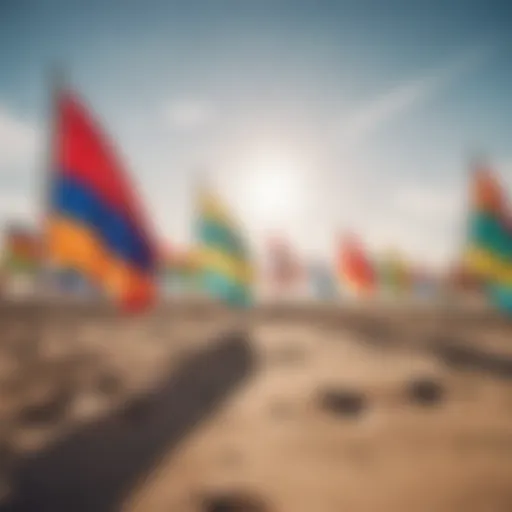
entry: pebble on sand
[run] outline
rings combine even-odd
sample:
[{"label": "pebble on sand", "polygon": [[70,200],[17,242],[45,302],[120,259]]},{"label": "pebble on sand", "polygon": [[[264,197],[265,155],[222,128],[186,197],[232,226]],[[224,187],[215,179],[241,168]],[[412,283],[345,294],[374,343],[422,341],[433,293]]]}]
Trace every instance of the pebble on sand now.
[{"label": "pebble on sand", "polygon": [[319,404],[321,408],[330,413],[338,415],[355,417],[361,414],[367,405],[365,396],[361,392],[353,390],[340,390],[332,389],[322,391],[319,396]]},{"label": "pebble on sand", "polygon": [[411,401],[423,405],[433,405],[438,403],[442,400],[444,393],[444,389],[441,383],[431,378],[419,378],[411,380],[407,385],[407,393]]},{"label": "pebble on sand", "polygon": [[209,495],[202,498],[200,508],[201,512],[265,512],[269,510],[266,504],[259,498],[248,493],[240,492],[224,492],[217,494]]}]

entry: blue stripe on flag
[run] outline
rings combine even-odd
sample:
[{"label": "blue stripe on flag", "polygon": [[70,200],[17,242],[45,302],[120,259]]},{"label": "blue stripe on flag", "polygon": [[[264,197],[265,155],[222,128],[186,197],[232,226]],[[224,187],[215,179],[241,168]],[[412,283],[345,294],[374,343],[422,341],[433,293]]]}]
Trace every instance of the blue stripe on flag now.
[{"label": "blue stripe on flag", "polygon": [[246,248],[239,235],[227,226],[208,219],[200,219],[197,226],[198,237],[202,244],[208,246],[217,248],[226,253],[245,260],[248,256]]},{"label": "blue stripe on flag", "polygon": [[201,282],[205,291],[212,294],[214,298],[218,298],[224,301],[229,305],[236,307],[247,307],[251,305],[252,301],[251,294],[249,288],[240,284],[217,272],[205,270],[201,276]]},{"label": "blue stripe on flag", "polygon": [[490,296],[492,301],[499,309],[508,314],[512,314],[512,287],[506,287],[495,284],[489,286]]},{"label": "blue stripe on flag", "polygon": [[143,271],[152,270],[154,263],[154,257],[147,242],[132,225],[111,207],[102,201],[94,192],[74,178],[62,176],[57,179],[53,193],[53,200],[52,207],[54,212],[67,218],[78,222],[90,229],[99,239],[109,251],[119,258],[125,260],[134,267]]},{"label": "blue stripe on flag", "polygon": [[474,245],[484,247],[496,254],[501,259],[508,261],[512,260],[512,232],[507,229],[498,218],[492,215],[484,213],[478,213],[473,216],[470,223],[471,240]]}]

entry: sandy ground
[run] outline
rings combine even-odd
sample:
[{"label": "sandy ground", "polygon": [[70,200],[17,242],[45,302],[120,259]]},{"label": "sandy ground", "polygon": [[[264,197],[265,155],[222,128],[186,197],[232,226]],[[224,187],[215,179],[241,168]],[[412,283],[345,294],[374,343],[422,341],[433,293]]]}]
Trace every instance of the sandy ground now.
[{"label": "sandy ground", "polygon": [[[354,332],[286,322],[255,326],[252,339],[259,358],[260,369],[245,386],[206,423],[183,443],[180,450],[162,462],[153,474],[127,501],[123,510],[136,512],[168,510],[193,511],[206,510],[203,497],[244,494],[258,497],[265,510],[302,512],[375,511],[512,511],[512,388],[509,382],[486,372],[451,369],[429,354],[406,350],[395,350],[362,344]],[[366,400],[364,408],[358,415],[340,415],[322,409],[318,398],[324,389],[350,390],[362,394]],[[432,379],[443,386],[444,394],[440,402],[432,405],[415,404],[407,394],[408,383],[419,377]],[[472,330],[472,343],[480,342],[495,350],[512,341],[512,331],[489,328],[478,332]],[[210,510],[229,510],[220,503],[211,505]]]},{"label": "sandy ground", "polygon": [[[247,379],[161,458],[131,488],[119,509],[129,512],[259,510],[282,512],[434,511],[505,512],[512,510],[512,381],[507,371],[494,371],[494,365],[451,365],[430,347],[439,337],[505,360],[512,355],[512,327],[491,321],[413,321],[380,314],[378,326],[336,318],[331,323],[292,313],[276,319],[252,318],[250,344],[257,364]],[[7,342],[0,362],[2,441],[14,454],[35,454],[78,427],[107,416],[128,397],[154,385],[186,356],[206,349],[234,320],[217,314],[172,314],[159,319],[99,320],[78,321],[66,327],[60,321],[47,327],[42,360],[15,385],[21,362],[9,352]],[[28,404],[41,402],[52,393],[52,381],[61,385],[73,381],[76,390],[65,413],[49,427],[29,425],[20,420]],[[358,410],[333,411],[323,407],[321,397],[326,390],[353,394],[360,401]],[[420,378],[436,383],[442,392],[433,403],[422,403],[410,397],[410,384]],[[115,375],[120,384],[115,392],[100,391],[103,374]],[[245,494],[257,502],[229,509],[229,501]],[[226,496],[227,503],[215,502],[216,496]],[[71,371],[73,359],[80,360]]]}]

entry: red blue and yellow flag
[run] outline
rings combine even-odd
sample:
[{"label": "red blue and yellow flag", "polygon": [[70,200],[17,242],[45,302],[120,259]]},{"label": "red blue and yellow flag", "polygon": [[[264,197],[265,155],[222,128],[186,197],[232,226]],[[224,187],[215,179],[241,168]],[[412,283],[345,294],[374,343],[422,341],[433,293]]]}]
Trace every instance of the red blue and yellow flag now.
[{"label": "red blue and yellow flag", "polygon": [[99,284],[106,293],[124,308],[132,310],[145,307],[154,299],[156,292],[156,274],[158,258],[154,243],[133,186],[111,146],[87,111],[77,98],[69,92],[64,92],[58,97],[55,157],[50,182],[51,196],[48,215],[47,255],[51,263],[81,272],[87,278]]}]

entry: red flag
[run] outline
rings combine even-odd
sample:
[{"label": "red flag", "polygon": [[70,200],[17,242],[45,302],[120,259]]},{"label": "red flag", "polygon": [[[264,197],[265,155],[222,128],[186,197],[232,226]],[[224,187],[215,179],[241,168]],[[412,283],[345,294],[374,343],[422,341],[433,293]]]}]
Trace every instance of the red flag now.
[{"label": "red flag", "polygon": [[364,295],[370,294],[374,291],[376,283],[375,273],[372,265],[365,253],[360,242],[352,235],[347,237],[342,241],[339,254],[338,267],[339,274],[355,291]]}]

